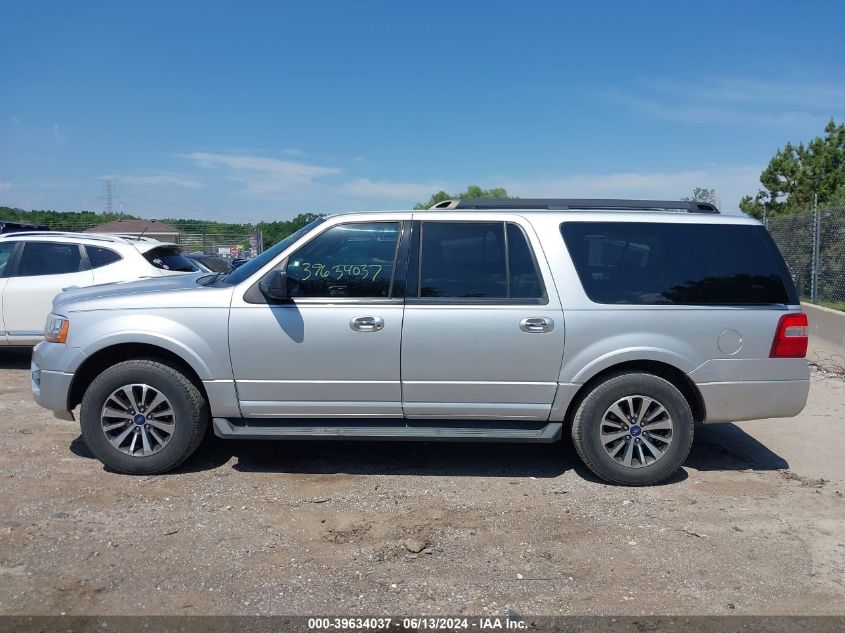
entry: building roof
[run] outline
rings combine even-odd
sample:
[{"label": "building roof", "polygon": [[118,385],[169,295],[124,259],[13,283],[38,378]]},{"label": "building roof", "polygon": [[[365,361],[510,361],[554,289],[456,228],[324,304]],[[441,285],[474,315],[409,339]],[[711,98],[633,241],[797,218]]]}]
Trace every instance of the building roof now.
[{"label": "building roof", "polygon": [[165,234],[174,235],[178,235],[179,231],[173,227],[165,223],[154,220],[119,219],[111,222],[87,229],[85,233],[109,233],[138,235],[142,234],[147,235]]}]

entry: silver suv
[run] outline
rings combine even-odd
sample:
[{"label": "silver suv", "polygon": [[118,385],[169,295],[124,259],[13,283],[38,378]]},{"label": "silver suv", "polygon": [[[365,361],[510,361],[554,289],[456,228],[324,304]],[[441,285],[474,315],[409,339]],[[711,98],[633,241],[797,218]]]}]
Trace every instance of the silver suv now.
[{"label": "silver suv", "polygon": [[65,419],[79,403],[82,434],[91,451],[112,470],[136,474],[164,473],[178,466],[195,451],[211,421],[215,434],[224,438],[296,439],[337,438],[554,442],[568,430],[586,466],[609,482],[631,485],[653,484],[670,476],[686,461],[696,424],[792,416],[803,410],[808,394],[807,321],[783,259],[761,223],[745,217],[720,215],[710,204],[662,201],[517,199],[449,201],[427,211],[357,213],[321,218],[230,273],[188,275],[67,291],[58,296],[32,363],[32,391],[37,402]]}]

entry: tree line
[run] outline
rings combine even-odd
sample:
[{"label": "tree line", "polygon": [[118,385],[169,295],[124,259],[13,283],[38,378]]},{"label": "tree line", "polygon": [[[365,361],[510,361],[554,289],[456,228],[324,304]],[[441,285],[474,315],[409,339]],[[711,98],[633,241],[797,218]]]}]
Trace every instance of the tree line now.
[{"label": "tree line", "polygon": [[[261,222],[256,225],[244,223],[229,223],[213,221],[177,218],[162,218],[156,220],[166,224],[181,232],[194,234],[201,233],[211,238],[215,236],[228,237],[239,235],[247,236],[257,231],[263,236],[263,248],[268,248],[278,242],[323,214],[309,212],[300,214],[289,220]],[[66,212],[51,210],[26,210],[0,205],[0,221],[5,221],[38,226],[46,226],[54,230],[83,231],[90,228],[118,220],[143,219],[138,216],[126,213],[111,213],[87,211]]]}]

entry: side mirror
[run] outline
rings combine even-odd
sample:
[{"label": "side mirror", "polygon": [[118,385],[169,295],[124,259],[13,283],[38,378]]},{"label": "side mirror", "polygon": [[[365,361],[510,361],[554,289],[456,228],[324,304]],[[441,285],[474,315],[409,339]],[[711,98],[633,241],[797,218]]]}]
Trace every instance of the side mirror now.
[{"label": "side mirror", "polygon": [[259,282],[259,289],[262,294],[269,299],[278,300],[285,300],[289,298],[288,289],[288,282],[285,270],[273,270]]}]

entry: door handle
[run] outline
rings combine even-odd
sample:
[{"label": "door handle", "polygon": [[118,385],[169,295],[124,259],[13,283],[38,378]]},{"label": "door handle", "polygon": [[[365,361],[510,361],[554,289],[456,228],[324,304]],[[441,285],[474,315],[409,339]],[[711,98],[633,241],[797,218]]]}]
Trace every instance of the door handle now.
[{"label": "door handle", "polygon": [[384,320],[382,317],[374,316],[353,317],[350,322],[350,328],[355,331],[366,332],[374,332],[381,331],[384,327]]},{"label": "door handle", "polygon": [[522,331],[530,333],[543,333],[552,331],[554,327],[554,322],[551,318],[539,317],[529,317],[521,320],[519,326]]}]

